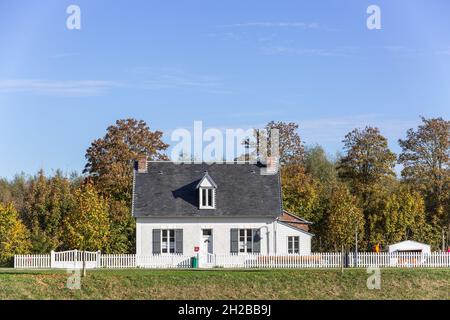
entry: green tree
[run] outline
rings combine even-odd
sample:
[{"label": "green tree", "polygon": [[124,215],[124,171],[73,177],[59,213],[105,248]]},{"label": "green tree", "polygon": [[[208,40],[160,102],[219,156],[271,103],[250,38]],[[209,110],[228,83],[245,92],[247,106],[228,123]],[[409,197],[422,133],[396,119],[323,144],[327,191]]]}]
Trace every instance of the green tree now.
[{"label": "green tree", "polygon": [[60,171],[57,171],[54,176],[49,178],[45,176],[44,172],[40,170],[37,175],[31,178],[28,182],[27,192],[24,198],[24,204],[21,216],[31,233],[32,252],[44,253],[58,249],[62,244],[62,232],[63,234],[62,222],[65,216],[70,209],[73,203],[73,198],[71,181],[64,176]]},{"label": "green tree", "polygon": [[326,240],[328,248],[336,251],[340,251],[342,246],[348,250],[354,246],[356,241],[356,235],[358,232],[358,243],[361,242],[364,231],[364,216],[362,211],[358,204],[357,197],[353,196],[345,185],[341,183],[338,183],[333,186],[330,198],[328,199],[325,211],[326,227]]},{"label": "green tree", "polygon": [[109,246],[109,251],[113,253],[119,253],[130,252],[135,246],[135,238],[134,234],[135,226],[135,221],[130,211],[130,206],[128,202],[124,200],[120,200],[108,199],[110,227]]},{"label": "green tree", "polygon": [[406,240],[427,241],[427,228],[425,218],[425,207],[423,198],[421,194],[415,191],[410,191],[406,186],[401,186],[400,188],[388,196],[382,208],[380,208],[383,213],[384,235],[384,240],[386,245]]},{"label": "green tree", "polygon": [[402,176],[405,181],[409,183],[424,194],[426,200],[427,214],[428,221],[432,223],[435,228],[450,231],[450,210],[449,206],[450,196],[450,122],[440,118],[427,119],[422,116],[422,123],[416,130],[409,129],[404,140],[400,139],[399,143],[402,149],[402,153],[399,156],[398,162],[403,165]]},{"label": "green tree", "polygon": [[310,174],[321,183],[330,185],[337,181],[337,175],[336,166],[327,156],[324,149],[321,146],[317,145],[315,146],[306,148],[305,153],[305,166],[306,172]]},{"label": "green tree", "polygon": [[92,251],[105,250],[109,250],[110,224],[108,213],[108,201],[100,195],[98,193],[92,184],[88,182],[84,185],[75,191],[75,203],[73,207],[68,213],[64,220],[65,230],[65,244],[68,249],[76,249]]},{"label": "green tree", "polygon": [[23,173],[19,175],[15,175],[12,181],[9,181],[5,179],[0,179],[0,202],[5,203],[12,203],[18,212],[22,212],[24,206],[24,202],[25,196],[27,192],[27,184],[26,177]]},{"label": "green tree", "polygon": [[396,161],[396,157],[394,153],[390,151],[386,138],[380,134],[378,128],[366,127],[364,130],[356,129],[346,135],[343,141],[345,146],[345,153],[338,163],[338,173],[340,178],[348,184],[352,193],[358,197],[359,201],[359,205],[363,210],[365,221],[365,242],[368,249],[376,244],[378,225],[380,220],[378,207],[374,205],[380,200],[380,197],[390,189],[395,188],[396,181],[394,169]]},{"label": "green tree", "polygon": [[24,254],[29,252],[31,245],[28,238],[28,232],[26,228],[19,218],[17,211],[12,204],[6,205],[0,203],[0,265],[6,265],[10,263],[12,258],[15,254]]}]

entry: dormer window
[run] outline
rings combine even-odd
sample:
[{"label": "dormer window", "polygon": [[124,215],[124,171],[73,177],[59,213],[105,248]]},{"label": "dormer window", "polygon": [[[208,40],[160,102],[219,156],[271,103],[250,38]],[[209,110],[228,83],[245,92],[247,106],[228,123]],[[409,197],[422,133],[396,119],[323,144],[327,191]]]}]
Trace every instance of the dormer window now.
[{"label": "dormer window", "polygon": [[199,191],[199,209],[215,209],[216,207],[216,198],[215,200],[217,186],[207,172],[205,172],[205,174],[198,184],[197,188]]},{"label": "dormer window", "polygon": [[214,192],[215,190],[211,188],[200,188],[201,196],[200,205],[200,209],[214,209]]}]

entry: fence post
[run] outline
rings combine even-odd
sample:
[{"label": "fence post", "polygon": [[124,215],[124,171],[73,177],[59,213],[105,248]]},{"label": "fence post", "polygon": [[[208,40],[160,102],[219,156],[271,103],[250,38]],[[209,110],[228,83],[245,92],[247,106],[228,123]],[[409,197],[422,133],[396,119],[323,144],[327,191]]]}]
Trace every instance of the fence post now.
[{"label": "fence post", "polygon": [[97,258],[96,261],[96,268],[101,268],[101,252],[99,251],[97,251],[96,258]]},{"label": "fence post", "polygon": [[54,268],[55,262],[55,253],[52,249],[51,251],[50,254],[50,267],[51,269]]}]

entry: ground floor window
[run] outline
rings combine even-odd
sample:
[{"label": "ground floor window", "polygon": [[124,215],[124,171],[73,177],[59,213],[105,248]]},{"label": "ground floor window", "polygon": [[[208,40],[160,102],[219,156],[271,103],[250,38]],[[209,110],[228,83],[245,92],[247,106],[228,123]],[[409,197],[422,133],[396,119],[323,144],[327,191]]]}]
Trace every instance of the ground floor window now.
[{"label": "ground floor window", "polygon": [[253,229],[240,229],[239,232],[239,252],[244,253],[252,253],[253,251]]},{"label": "ground floor window", "polygon": [[291,254],[297,254],[300,252],[299,247],[299,237],[297,236],[289,236],[288,239],[288,253]]},{"label": "ground floor window", "polygon": [[161,230],[161,252],[164,253],[175,253],[175,230],[173,229],[169,229],[167,230]]}]

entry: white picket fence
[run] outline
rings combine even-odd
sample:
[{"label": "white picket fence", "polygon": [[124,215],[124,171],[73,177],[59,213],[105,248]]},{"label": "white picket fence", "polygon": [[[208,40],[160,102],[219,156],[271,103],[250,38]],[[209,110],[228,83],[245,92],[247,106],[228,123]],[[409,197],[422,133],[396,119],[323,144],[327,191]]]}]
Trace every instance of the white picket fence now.
[{"label": "white picket fence", "polygon": [[50,269],[51,267],[51,259],[50,254],[42,254],[40,255],[15,255],[14,258],[14,268],[21,269]]},{"label": "white picket fence", "polygon": [[166,269],[175,268],[191,268],[191,256],[177,255],[159,255],[143,256],[139,256],[132,254],[122,254],[118,255],[110,254],[106,254],[100,256],[100,264],[99,268],[119,269],[124,268],[162,268]]},{"label": "white picket fence", "polygon": [[349,267],[364,267],[375,266],[383,268],[387,268],[391,267],[396,268],[400,267],[407,268],[412,268],[416,267],[425,268],[433,268],[450,267],[450,253],[435,252],[430,254],[414,253],[400,253],[396,254],[384,253],[358,253],[356,261],[355,260],[355,253],[348,255],[348,263]]},{"label": "white picket fence", "polygon": [[217,267],[228,268],[336,268],[341,267],[343,260],[343,255],[340,253],[314,253],[308,256],[292,255],[276,255],[272,256],[262,255],[253,255],[249,254],[245,255],[211,255],[207,264]]},{"label": "white picket fence", "polygon": [[[209,254],[205,257],[198,258],[200,268],[293,268],[365,268],[371,266],[386,268],[450,268],[450,253],[435,252],[430,254],[414,253],[369,253],[359,252],[356,257],[355,253],[314,253],[308,256],[292,255],[275,255],[245,254],[223,255]],[[101,268],[112,269],[135,268],[167,269],[176,268],[186,269],[193,268],[192,256],[180,255],[158,255],[140,256],[133,254],[102,254],[98,252],[84,252],[73,250],[64,252],[52,253],[48,255],[15,255],[14,260],[14,268],[23,269],[50,269],[55,268],[72,269],[81,268],[83,263],[83,254],[86,268]]]}]

